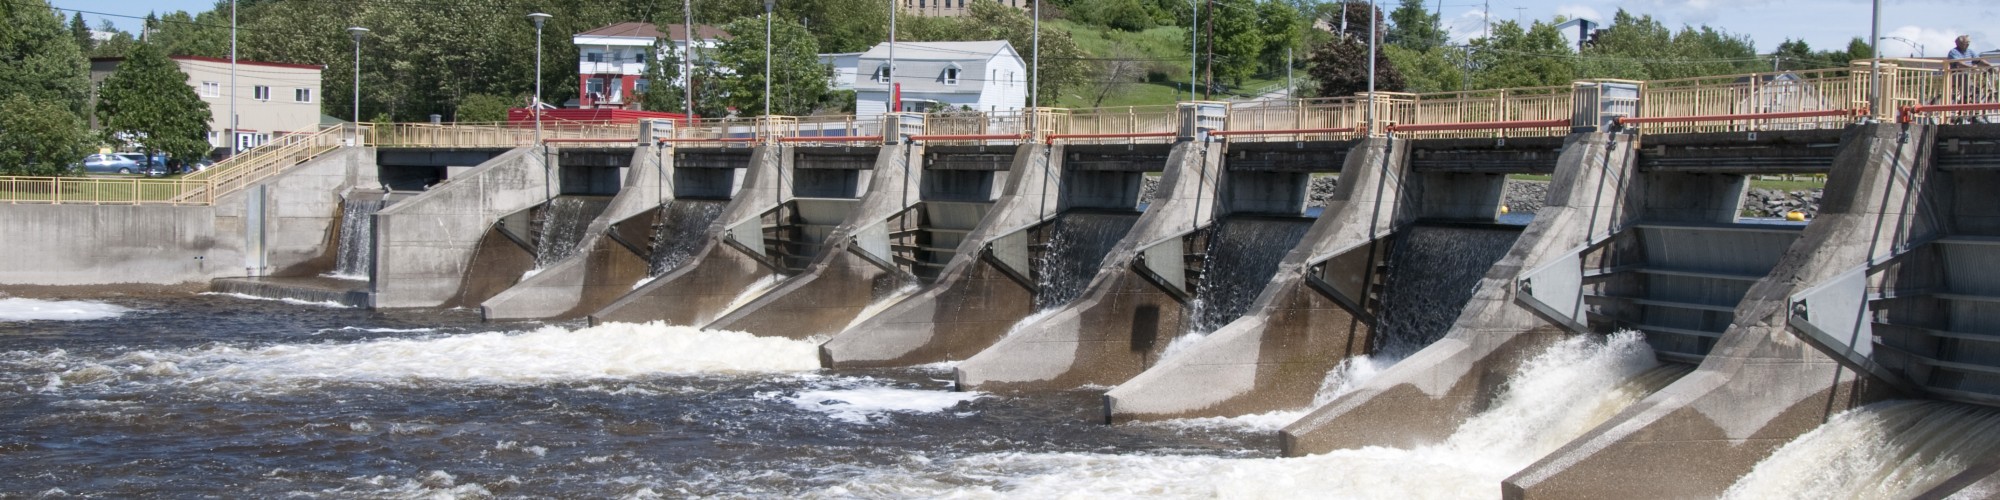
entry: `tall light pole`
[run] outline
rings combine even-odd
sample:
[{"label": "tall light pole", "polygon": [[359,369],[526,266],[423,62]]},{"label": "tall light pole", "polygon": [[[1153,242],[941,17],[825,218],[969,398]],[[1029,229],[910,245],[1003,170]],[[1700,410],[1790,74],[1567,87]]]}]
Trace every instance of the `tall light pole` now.
[{"label": "tall light pole", "polygon": [[1373,0],[1369,1],[1369,10],[1368,15],[1370,19],[1368,65],[1368,103],[1366,120],[1370,129],[1371,135],[1376,122],[1375,117],[1377,102],[1376,92],[1377,24],[1377,12],[1375,4]]},{"label": "tall light pole", "polygon": [[232,157],[239,152],[239,148],[237,115],[235,111],[237,91],[237,85],[236,74],[238,57],[237,50],[237,4],[236,0],[231,0],[230,4],[231,14],[230,37],[230,84],[227,126],[230,144],[229,149]]},{"label": "tall light pole", "polygon": [[900,96],[894,82],[896,74],[895,54],[896,40],[896,19],[899,8],[896,4],[896,0],[888,0],[890,13],[890,26],[888,54],[888,66],[885,72],[886,91],[889,102],[885,108],[885,112],[900,112]]},{"label": "tall light pole", "polygon": [[535,83],[535,96],[531,107],[535,123],[535,145],[542,145],[542,83],[541,79],[542,63],[542,35],[544,26],[547,20],[553,17],[549,14],[537,12],[527,16],[532,22],[536,30],[536,51],[534,79]]},{"label": "tall light pole", "polygon": [[[686,97],[686,105],[684,109],[684,117],[691,119],[695,115],[694,106],[694,96],[693,63],[694,51],[693,36],[695,28],[692,22],[692,0],[684,0],[684,17],[683,52],[681,56],[684,68],[682,75]],[[691,121],[685,125],[692,126]]]},{"label": "tall light pole", "polygon": [[1195,85],[1198,81],[1200,29],[1200,0],[1190,0],[1193,19],[1190,35],[1190,81],[1189,86],[1190,100],[1197,100]]},{"label": "tall light pole", "polygon": [[774,15],[775,0],[764,0],[766,24],[764,92],[764,107],[763,114],[766,118],[767,128],[771,112],[771,89],[772,67],[771,59],[772,53],[772,19]]},{"label": "tall light pole", "polygon": [[351,117],[357,125],[360,121],[359,114],[360,42],[364,35],[371,30],[356,26],[347,29],[353,39],[354,55],[352,106],[353,111]]},{"label": "tall light pole", "polygon": [[[1033,0],[1033,23],[1032,50],[1033,68],[1029,90],[1031,98],[1031,112],[1039,117],[1039,90],[1038,86],[1039,76],[1039,24],[1041,19],[1039,13],[1042,0]],[[1038,131],[1040,124],[1032,121]]]}]

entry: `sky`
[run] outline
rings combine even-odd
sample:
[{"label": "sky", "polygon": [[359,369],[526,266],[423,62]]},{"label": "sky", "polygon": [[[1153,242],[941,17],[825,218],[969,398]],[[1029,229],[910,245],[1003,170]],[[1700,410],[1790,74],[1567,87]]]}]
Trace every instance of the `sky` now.
[{"label": "sky", "polygon": [[[1871,2],[1859,0],[1572,0],[1538,1],[1426,0],[1433,5],[1443,4],[1443,16],[1458,40],[1480,34],[1484,12],[1490,12],[1493,19],[1548,20],[1557,16],[1580,17],[1606,22],[1621,8],[1635,14],[1650,14],[1670,27],[1704,24],[1751,37],[1760,52],[1768,52],[1785,39],[1803,39],[1816,50],[1843,48],[1852,37],[1866,37],[1870,28]],[[1976,51],[2000,50],[2000,3],[1992,0],[1882,0],[1882,35],[1888,38],[1881,46],[1884,56],[1943,56],[1958,34],[1972,35]],[[214,0],[52,0],[55,7],[142,17],[149,12],[198,11],[212,8]],[[102,18],[112,20],[121,30],[136,31],[139,19],[84,15],[94,28]],[[1394,6],[1395,0],[1384,0],[1382,4]]]}]

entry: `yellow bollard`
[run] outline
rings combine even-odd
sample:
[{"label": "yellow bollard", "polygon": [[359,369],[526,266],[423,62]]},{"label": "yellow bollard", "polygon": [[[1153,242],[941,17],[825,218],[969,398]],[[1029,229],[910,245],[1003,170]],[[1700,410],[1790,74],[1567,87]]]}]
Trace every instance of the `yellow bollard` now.
[{"label": "yellow bollard", "polygon": [[1801,211],[1794,210],[1786,213],[1785,218],[1787,221],[1800,222],[1807,220],[1805,214]]},{"label": "yellow bollard", "polygon": [[1509,207],[1504,204],[1500,206],[1499,213],[1502,214],[1506,214],[1510,213]]}]

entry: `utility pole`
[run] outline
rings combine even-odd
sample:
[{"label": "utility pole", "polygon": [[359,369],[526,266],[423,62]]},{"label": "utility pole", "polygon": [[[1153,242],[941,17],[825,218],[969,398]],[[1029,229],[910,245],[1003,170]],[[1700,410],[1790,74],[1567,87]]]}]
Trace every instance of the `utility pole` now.
[{"label": "utility pole", "polygon": [[1369,4],[1370,29],[1369,33],[1368,78],[1368,102],[1366,119],[1371,132],[1376,122],[1375,111],[1377,106],[1376,83],[1377,19],[1375,3],[1371,0]]},{"label": "utility pole", "polygon": [[1295,81],[1293,77],[1293,67],[1295,62],[1293,58],[1293,50],[1290,46],[1286,48],[1287,60],[1286,74],[1287,80],[1287,98],[1296,98]]},{"label": "utility pole", "polygon": [[772,67],[771,59],[772,49],[772,19],[774,15],[774,8],[775,0],[764,0],[766,11],[765,69],[764,88],[764,106],[763,115],[766,119],[766,126],[769,127],[769,118],[771,114],[771,89]]},{"label": "utility pole", "polygon": [[1039,78],[1039,29],[1041,18],[1039,14],[1042,0],[1033,0],[1033,29],[1031,54],[1033,69],[1029,88],[1030,94],[1031,113],[1035,118],[1030,119],[1035,131],[1039,132],[1041,124],[1037,122],[1040,115],[1039,108],[1039,90],[1038,86]]},{"label": "utility pole", "polygon": [[229,132],[230,150],[232,157],[240,152],[238,134],[238,120],[235,112],[237,91],[237,81],[236,76],[238,59],[237,42],[237,4],[236,0],[231,0],[230,4],[231,14],[230,39],[230,84],[227,127]]},{"label": "utility pole", "polygon": [[[888,57],[888,65],[885,82],[887,86],[886,91],[890,101],[885,108],[885,112],[900,112],[900,94],[894,83],[896,72],[895,58],[896,36],[896,20],[898,8],[895,0],[888,0],[890,12],[890,27]],[[884,135],[891,134],[889,130],[885,130]],[[900,124],[900,120],[896,124]]]},{"label": "utility pole", "polygon": [[1879,34],[1881,17],[1880,0],[1873,0],[1872,5],[1872,12],[1870,46],[1871,53],[1870,68],[1870,87],[1869,112],[1873,115],[1878,115],[1881,110],[1882,91],[1880,65],[1881,54],[1879,47],[1881,38]]},{"label": "utility pole", "polygon": [[1200,4],[1196,1],[1190,1],[1194,21],[1191,27],[1190,38],[1190,80],[1188,88],[1190,95],[1189,100],[1197,100],[1194,86],[1199,79],[1197,74],[1199,70],[1199,45],[1201,28],[1200,19]]},{"label": "utility pole", "polygon": [[682,75],[686,97],[686,103],[683,116],[690,119],[695,116],[693,67],[694,49],[692,38],[695,28],[692,22],[692,15],[691,0],[684,0],[684,32],[683,40],[684,44],[681,56],[684,70]]},{"label": "utility pole", "polygon": [[1205,87],[1203,91],[1204,100],[1212,98],[1213,78],[1213,74],[1212,70],[1213,64],[1213,12],[1214,0],[1207,0],[1207,4],[1206,8],[1211,20],[1206,29],[1207,36],[1206,65],[1204,70],[1205,76]]},{"label": "utility pole", "polygon": [[1483,37],[1490,39],[1491,35],[1490,25],[1491,27],[1490,0],[1485,0],[1483,3],[1482,23],[1483,27]]}]

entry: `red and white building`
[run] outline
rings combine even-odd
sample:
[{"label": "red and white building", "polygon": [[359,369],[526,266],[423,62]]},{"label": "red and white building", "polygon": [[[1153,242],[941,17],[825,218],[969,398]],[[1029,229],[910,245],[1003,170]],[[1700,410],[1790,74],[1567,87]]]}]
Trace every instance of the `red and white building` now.
[{"label": "red and white building", "polygon": [[[658,62],[669,50],[683,61],[688,60],[687,29],[685,25],[667,25],[664,32],[651,23],[624,22],[579,33],[573,36],[573,44],[579,49],[579,99],[564,107],[636,109],[638,95],[646,91],[651,84],[643,79],[647,64]],[[693,42],[696,48],[696,63],[701,65],[726,34],[719,27],[699,24],[695,30]],[[684,83],[686,76],[682,75],[676,84]]]}]

